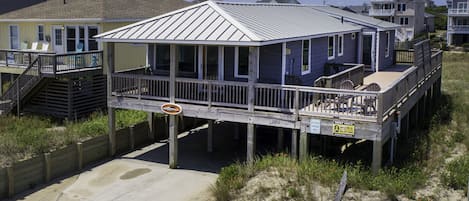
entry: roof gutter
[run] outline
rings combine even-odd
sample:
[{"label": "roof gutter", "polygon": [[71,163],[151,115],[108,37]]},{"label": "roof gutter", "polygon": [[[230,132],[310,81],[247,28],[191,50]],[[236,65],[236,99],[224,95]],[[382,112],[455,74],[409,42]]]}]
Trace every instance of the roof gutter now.
[{"label": "roof gutter", "polygon": [[0,19],[0,22],[135,22],[143,20],[141,19],[135,19],[127,18],[129,19],[124,18],[120,19],[104,18],[85,18],[65,19],[61,18],[51,19],[31,18],[27,19]]}]

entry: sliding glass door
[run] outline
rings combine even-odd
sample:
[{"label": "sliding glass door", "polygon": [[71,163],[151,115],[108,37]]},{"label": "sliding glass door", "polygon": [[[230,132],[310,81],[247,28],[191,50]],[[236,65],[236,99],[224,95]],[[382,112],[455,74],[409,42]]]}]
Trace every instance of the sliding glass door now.
[{"label": "sliding glass door", "polygon": [[76,26],[66,26],[66,46],[67,52],[77,52],[88,51],[99,50],[100,48],[98,42],[93,37],[97,35],[99,32],[99,30],[97,26],[82,25],[78,25]]}]

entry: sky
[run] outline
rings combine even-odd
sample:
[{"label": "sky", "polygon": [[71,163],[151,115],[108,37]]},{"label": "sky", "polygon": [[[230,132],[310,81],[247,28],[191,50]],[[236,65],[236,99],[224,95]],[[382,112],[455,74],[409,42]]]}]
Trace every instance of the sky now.
[{"label": "sky", "polygon": [[[369,0],[325,0],[327,4],[335,5],[339,6],[352,5],[360,5],[364,3],[365,2],[369,2]],[[309,4],[323,4],[323,2],[324,0],[298,0],[302,3]],[[446,0],[434,0],[435,4],[440,5],[446,5]],[[254,0],[227,0],[229,1],[248,2],[254,2]]]}]

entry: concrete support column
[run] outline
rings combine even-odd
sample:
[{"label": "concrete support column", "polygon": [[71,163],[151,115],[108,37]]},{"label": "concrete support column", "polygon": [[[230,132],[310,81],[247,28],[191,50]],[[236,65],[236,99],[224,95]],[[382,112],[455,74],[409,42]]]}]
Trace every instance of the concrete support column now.
[{"label": "concrete support column", "polygon": [[208,120],[207,138],[207,152],[213,152],[213,136],[214,124],[214,120]]},{"label": "concrete support column", "polygon": [[174,115],[170,115],[169,118],[169,167],[173,169],[177,168],[178,158],[178,117]]},{"label": "concrete support column", "polygon": [[308,137],[309,137],[307,132],[305,131],[307,130],[301,130],[300,137],[300,141],[299,156],[300,160],[303,160],[307,158],[309,153],[309,142]]},{"label": "concrete support column", "polygon": [[110,156],[114,156],[116,153],[116,120],[115,109],[111,107],[108,107],[108,116],[109,136],[109,154]]},{"label": "concrete support column", "polygon": [[296,158],[297,160],[298,156],[298,130],[294,129],[293,129],[291,133],[291,156],[292,158]]},{"label": "concrete support column", "polygon": [[382,160],[382,148],[383,144],[382,141],[373,141],[373,151],[371,169],[373,174],[377,174],[380,168],[381,168]]},{"label": "concrete support column", "polygon": [[247,125],[247,161],[249,162],[253,162],[255,157],[256,145],[256,140],[255,125],[250,123],[248,124]]},{"label": "concrete support column", "polygon": [[277,139],[277,151],[282,151],[284,147],[284,129],[282,128],[278,128]]}]

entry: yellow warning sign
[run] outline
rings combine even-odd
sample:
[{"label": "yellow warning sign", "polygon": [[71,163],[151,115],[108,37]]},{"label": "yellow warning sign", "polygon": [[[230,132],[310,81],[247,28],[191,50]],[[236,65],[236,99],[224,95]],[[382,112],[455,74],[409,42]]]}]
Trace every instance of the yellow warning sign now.
[{"label": "yellow warning sign", "polygon": [[346,135],[354,135],[355,133],[355,127],[354,125],[338,124],[333,124],[333,134]]}]

